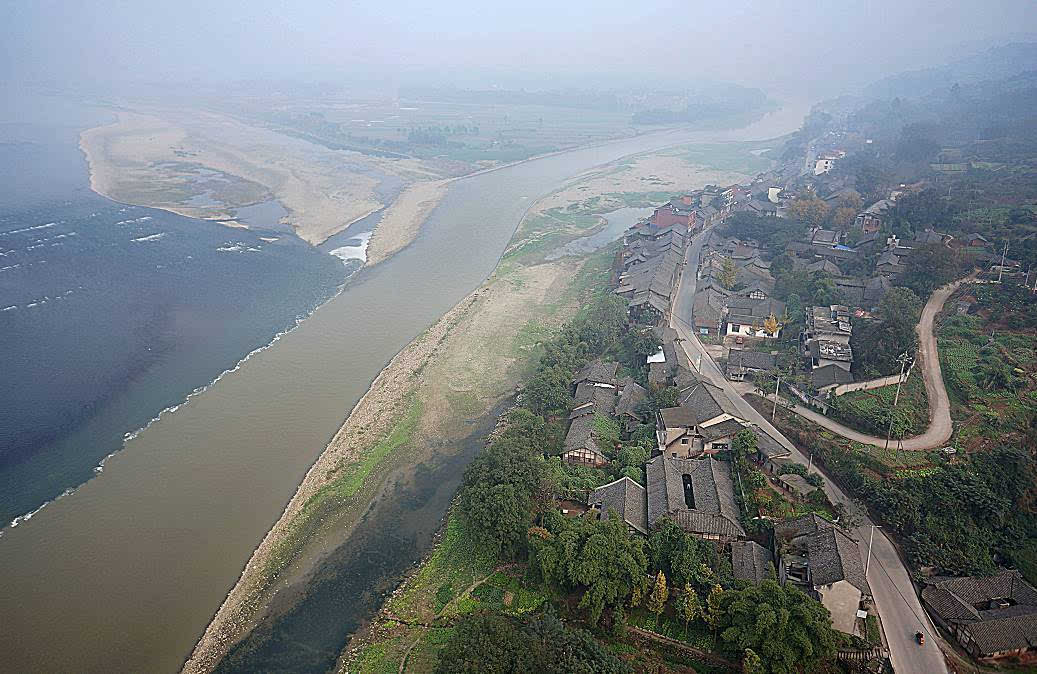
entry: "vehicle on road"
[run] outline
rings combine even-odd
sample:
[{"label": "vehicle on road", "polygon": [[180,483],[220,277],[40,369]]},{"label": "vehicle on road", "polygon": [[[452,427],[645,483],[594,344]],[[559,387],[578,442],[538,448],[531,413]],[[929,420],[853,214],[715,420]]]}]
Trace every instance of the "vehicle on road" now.
[{"label": "vehicle on road", "polygon": [[916,632],[915,637],[919,645],[924,645],[924,634],[921,632]]}]

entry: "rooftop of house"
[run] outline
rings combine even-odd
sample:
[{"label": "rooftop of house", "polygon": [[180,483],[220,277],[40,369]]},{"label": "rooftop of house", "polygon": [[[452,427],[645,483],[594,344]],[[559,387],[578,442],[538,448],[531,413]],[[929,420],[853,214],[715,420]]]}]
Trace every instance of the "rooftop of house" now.
[{"label": "rooftop of house", "polygon": [[851,383],[854,381],[853,376],[849,371],[835,364],[829,364],[812,369],[810,374],[812,387],[818,391],[827,387]]},{"label": "rooftop of house", "polygon": [[819,260],[807,265],[806,269],[811,272],[821,272],[836,276],[841,275],[842,273],[841,269],[834,263],[824,258],[823,260]]},{"label": "rooftop of house", "polygon": [[642,387],[634,381],[632,377],[626,377],[620,383],[622,389],[615,407],[615,414],[618,416],[638,416],[638,410],[642,403],[648,399],[648,392]]},{"label": "rooftop of house", "polygon": [[871,591],[866,579],[858,545],[845,531],[836,526],[822,528],[807,536],[808,561],[812,586],[816,587],[833,584],[844,579],[866,595],[870,595]]},{"label": "rooftop of house", "polygon": [[581,369],[574,377],[572,382],[575,386],[582,382],[599,383],[615,386],[617,382],[616,375],[619,363],[615,362],[607,362],[600,359],[597,359],[590,362]]},{"label": "rooftop of house", "polygon": [[648,524],[646,510],[647,502],[645,488],[627,476],[599,487],[592,492],[588,499],[588,504],[600,507],[602,516],[607,516],[609,511],[615,511],[618,517],[636,530],[644,534],[648,534]]},{"label": "rooftop of house", "polygon": [[814,231],[811,240],[812,243],[817,244],[829,244],[833,245],[838,243],[839,235],[836,231],[832,230],[819,229]]},{"label": "rooftop of house", "polygon": [[650,527],[662,516],[670,516],[684,529],[693,533],[731,537],[740,537],[745,535],[738,519],[738,514],[729,464],[711,458],[693,459],[677,459],[661,456],[657,456],[646,464],[647,500],[647,516]]},{"label": "rooftop of house", "polygon": [[771,572],[771,566],[774,560],[771,551],[753,541],[732,541],[731,546],[731,558],[734,577],[738,579],[747,580],[755,583],[759,583],[768,578]]},{"label": "rooftop of house", "polygon": [[842,342],[820,338],[815,340],[810,343],[810,352],[813,357],[826,360],[852,362],[853,358],[853,353],[850,345]]},{"label": "rooftop of house", "polygon": [[828,306],[813,306],[806,313],[806,326],[809,331],[818,334],[849,335],[851,331],[850,315],[849,308],[844,305],[832,305]]},{"label": "rooftop of house", "polygon": [[577,386],[574,396],[573,408],[568,418],[573,419],[579,416],[598,413],[610,415],[615,411],[616,401],[616,389],[610,385],[602,385],[596,384],[589,380],[582,380]]},{"label": "rooftop of house", "polygon": [[810,484],[804,477],[795,473],[787,473],[778,477],[778,481],[790,490],[800,496],[806,496],[817,490],[815,486]]},{"label": "rooftop of house", "polygon": [[1033,647],[1037,645],[1037,589],[1026,582],[1017,570],[1002,570],[995,575],[984,577],[936,577],[922,590],[921,597],[937,615],[950,624],[965,625],[982,653],[987,654]]},{"label": "rooftop of house", "polygon": [[723,389],[709,382],[702,380],[696,380],[688,386],[681,388],[678,407],[661,409],[660,414],[665,426],[674,427],[699,425],[726,414],[736,418],[741,418],[741,414]]},{"label": "rooftop of house", "polygon": [[777,541],[788,541],[810,533],[816,532],[825,528],[836,526],[835,524],[813,513],[809,513],[798,517],[777,522],[774,525],[774,535]]},{"label": "rooftop of house", "polygon": [[773,316],[779,319],[785,314],[785,304],[778,300],[771,298],[756,299],[749,297],[732,297],[728,299],[727,306],[730,314],[745,317],[753,317],[761,320]]},{"label": "rooftop of house", "polygon": [[757,425],[753,425],[750,429],[756,437],[757,443],[757,450],[768,459],[773,460],[788,457],[790,454],[790,450],[783,446],[772,436]]},{"label": "rooftop of house", "polygon": [[593,415],[584,415],[573,419],[571,423],[563,444],[564,450],[567,451],[584,448],[600,454],[601,450],[598,446],[594,438],[596,428],[595,423],[595,419]]},{"label": "rooftop of house", "polygon": [[732,349],[729,353],[727,365],[728,371],[735,369],[771,370],[775,368],[776,362],[776,357],[770,353],[740,349]]},{"label": "rooftop of house", "polygon": [[888,209],[893,206],[894,202],[889,199],[884,199],[874,203],[867,208],[862,212],[874,215],[881,215]]}]

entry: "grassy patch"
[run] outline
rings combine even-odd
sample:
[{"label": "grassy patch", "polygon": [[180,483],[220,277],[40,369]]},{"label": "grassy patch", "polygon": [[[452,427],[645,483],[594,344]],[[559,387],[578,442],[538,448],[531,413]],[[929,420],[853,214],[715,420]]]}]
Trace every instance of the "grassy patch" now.
[{"label": "grassy patch", "polygon": [[845,394],[834,399],[831,408],[831,416],[849,427],[862,432],[877,436],[884,437],[889,427],[890,413],[894,414],[893,437],[902,435],[906,437],[924,433],[929,424],[928,401],[923,379],[920,374],[914,373],[901,387],[900,396],[897,407],[893,407],[897,386],[893,385],[865,391],[859,391]]},{"label": "grassy patch", "polygon": [[632,611],[626,620],[628,624],[677,640],[682,641],[699,650],[709,652],[713,645],[713,637],[708,627],[702,620],[696,620],[687,625],[664,613],[658,616],[642,609]]},{"label": "grassy patch", "polygon": [[397,674],[399,666],[399,654],[393,646],[394,639],[389,641],[373,643],[365,647],[353,664],[353,670],[359,674]]},{"label": "grassy patch", "polygon": [[333,480],[319,489],[305,504],[299,515],[291,522],[288,535],[273,551],[265,569],[268,580],[273,578],[287,567],[316,532],[324,521],[329,520],[338,510],[354,505],[356,496],[370,476],[389,455],[409,442],[421,416],[421,403],[413,395],[409,398],[406,412],[389,434],[371,448],[360,460],[339,469],[338,474]]},{"label": "grassy patch", "polygon": [[493,555],[486,552],[475,545],[458,516],[452,514],[448,520],[445,536],[418,572],[406,585],[404,590],[389,601],[387,608],[394,615],[407,620],[430,619],[473,583],[491,572],[496,561]]}]

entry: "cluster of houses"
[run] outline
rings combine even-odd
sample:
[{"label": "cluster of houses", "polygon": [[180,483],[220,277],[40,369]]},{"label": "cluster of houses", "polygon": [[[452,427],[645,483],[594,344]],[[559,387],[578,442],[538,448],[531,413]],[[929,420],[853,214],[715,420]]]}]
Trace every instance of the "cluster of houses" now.
[{"label": "cluster of houses", "polygon": [[625,233],[623,247],[617,258],[618,274],[618,286],[614,292],[627,299],[631,318],[644,324],[657,325],[670,309],[675,289],[684,264],[687,246],[693,233],[721,222],[742,205],[748,197],[748,192],[740,185],[726,187],[712,186],[679,196],[654,210],[651,216],[635,224]]},{"label": "cluster of houses", "polygon": [[630,377],[617,378],[618,363],[596,360],[584,367],[572,380],[573,405],[569,418],[569,427],[563,443],[563,460],[569,463],[593,467],[600,467],[608,464],[610,460],[606,453],[612,453],[615,447],[604,447],[600,445],[598,419],[617,419],[622,428],[628,433],[641,423],[642,417],[640,411],[648,396],[648,392]]},{"label": "cluster of houses", "polygon": [[[657,445],[644,467],[643,484],[626,476],[591,491],[587,501],[592,516],[603,517],[614,511],[633,535],[648,535],[662,518],[669,518],[686,532],[713,543],[730,556],[736,578],[758,583],[767,577],[796,584],[831,610],[835,627],[849,634],[861,634],[860,605],[870,594],[861,569],[861,560],[854,537],[834,524],[814,516],[778,523],[773,541],[753,541],[744,528],[731,463],[716,456],[731,447],[736,435],[747,428],[757,439],[756,461],[791,498],[807,498],[816,488],[794,473],[777,475],[781,466],[790,462],[790,451],[764,430],[746,420],[724,390],[697,377],[684,362],[679,362],[671,341],[648,367],[656,379],[679,390],[676,406],[657,410],[653,420],[645,404],[649,393],[629,377],[619,378],[617,362],[594,361],[581,370],[573,379],[573,405],[562,458],[567,462],[592,467],[606,466],[616,448],[601,446],[598,417],[606,417],[628,435],[641,423],[655,423]],[[673,340],[672,332],[659,330],[663,340]]]},{"label": "cluster of houses", "polygon": [[756,242],[724,237],[714,230],[710,232],[701,247],[693,314],[695,332],[703,336],[735,335],[744,337],[779,338],[785,317],[785,304],[772,297],[775,281],[770,269],[770,263],[763,258],[761,249]]}]

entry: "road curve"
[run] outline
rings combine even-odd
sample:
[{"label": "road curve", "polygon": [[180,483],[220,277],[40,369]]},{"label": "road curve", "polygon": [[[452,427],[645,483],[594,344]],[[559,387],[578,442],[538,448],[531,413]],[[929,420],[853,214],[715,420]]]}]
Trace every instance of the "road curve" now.
[{"label": "road curve", "polygon": [[[944,657],[939,647],[939,635],[920,603],[907,569],[892,542],[878,527],[874,534],[868,578],[895,671],[916,673],[944,674],[948,671]],[[743,399],[737,390],[718,368],[694,333],[691,309],[696,286],[697,263],[703,237],[697,234],[689,248],[688,257],[679,282],[669,324],[678,332],[680,344],[690,363],[697,364],[701,376],[725,390],[745,419],[758,425],[790,451],[793,460],[807,465],[809,460],[760,413]],[[832,502],[842,504],[847,510],[860,518],[861,524],[853,530],[863,560],[868,558],[868,543],[873,524],[861,507],[822,473],[824,491]],[[917,644],[913,635],[920,630],[926,635],[925,645]],[[929,330],[931,334],[932,319],[939,310],[930,313]]]},{"label": "road curve", "polygon": [[[934,320],[950,296],[965,279],[959,279],[934,291],[925,306],[916,329],[919,339],[918,357],[929,403],[930,424],[923,434],[904,439],[899,446],[905,450],[913,451],[933,449],[944,445],[950,438],[953,431],[948,394],[943,380],[937,345],[937,339],[933,331]],[[796,404],[791,409],[804,418],[841,436],[860,443],[881,447],[886,444],[886,439],[867,435],[847,427],[815,411]]]}]

